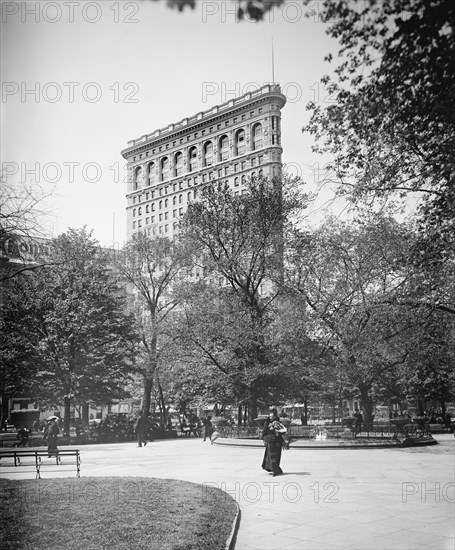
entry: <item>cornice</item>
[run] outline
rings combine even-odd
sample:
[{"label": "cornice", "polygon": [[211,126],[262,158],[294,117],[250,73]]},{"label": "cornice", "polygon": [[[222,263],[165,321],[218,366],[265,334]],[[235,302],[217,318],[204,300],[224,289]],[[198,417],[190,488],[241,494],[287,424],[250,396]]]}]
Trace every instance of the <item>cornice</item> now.
[{"label": "cornice", "polygon": [[154,146],[158,146],[194,131],[216,123],[259,104],[270,103],[271,98],[278,100],[282,108],[286,102],[286,97],[281,93],[279,85],[267,85],[253,92],[251,92],[223,104],[215,106],[210,109],[175,123],[134,140],[132,145],[121,151],[122,156],[127,159],[131,156],[148,150]]}]

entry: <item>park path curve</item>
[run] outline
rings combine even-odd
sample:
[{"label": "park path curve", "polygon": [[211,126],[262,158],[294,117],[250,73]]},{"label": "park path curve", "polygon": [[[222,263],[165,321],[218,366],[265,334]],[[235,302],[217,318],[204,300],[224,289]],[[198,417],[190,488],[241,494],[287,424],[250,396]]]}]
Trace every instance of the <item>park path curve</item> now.
[{"label": "park path curve", "polygon": [[[260,468],[264,449],[218,446],[194,438],[154,441],[141,448],[132,443],[81,446],[81,476],[132,476],[180,479],[202,484],[201,499],[208,485],[219,487],[235,497],[241,507],[241,520],[235,550],[306,550],[376,549],[381,550],[453,550],[455,546],[454,534],[455,500],[455,460],[453,435],[437,435],[439,446],[403,449],[302,450],[282,452],[283,476],[272,477]],[[43,467],[42,477],[68,477],[73,474],[65,469]],[[2,468],[1,476],[22,479],[35,476],[21,472],[20,468]]]}]

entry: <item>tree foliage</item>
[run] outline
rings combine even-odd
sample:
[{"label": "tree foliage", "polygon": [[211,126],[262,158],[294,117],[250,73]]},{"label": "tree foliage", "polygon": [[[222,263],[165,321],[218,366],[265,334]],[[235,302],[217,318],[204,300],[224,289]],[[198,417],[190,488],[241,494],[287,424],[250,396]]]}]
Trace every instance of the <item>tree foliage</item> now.
[{"label": "tree foliage", "polygon": [[197,249],[200,266],[204,276],[213,283],[206,288],[211,297],[191,306],[186,313],[191,339],[207,361],[211,362],[238,388],[242,388],[248,395],[250,420],[256,416],[258,398],[263,396],[274,367],[271,361],[272,351],[267,336],[281,284],[283,242],[287,220],[300,203],[294,180],[285,181],[260,178],[249,181],[245,194],[237,195],[227,187],[206,186],[201,193],[202,200],[190,206],[183,222],[184,238]]},{"label": "tree foliage", "polygon": [[125,313],[125,293],[109,265],[110,259],[88,232],[84,230],[69,230],[53,241],[56,265],[20,277],[11,282],[3,304],[1,356],[7,391],[30,391],[42,405],[57,406],[65,403],[65,428],[69,426],[69,404],[84,404],[88,402],[103,404],[124,396],[124,387],[134,366],[136,333],[133,319]]},{"label": "tree foliage", "polygon": [[301,295],[317,319],[316,332],[320,341],[333,353],[349,384],[360,392],[363,407],[368,419],[372,412],[371,389],[383,374],[405,361],[407,354],[404,337],[410,333],[418,320],[408,309],[400,307],[397,303],[407,276],[402,260],[410,244],[408,231],[391,219],[378,218],[373,222],[349,224],[329,220],[320,228],[309,234],[298,232],[287,258],[287,281],[291,289]]},{"label": "tree foliage", "polygon": [[[264,19],[265,14],[274,8],[283,4],[286,0],[234,0],[231,1],[237,9],[237,16],[240,21],[248,18],[254,21],[260,21]],[[187,7],[193,9],[196,7],[196,0],[167,0],[167,4],[170,8],[175,9],[181,12]],[[213,8],[219,3],[214,3]],[[218,6],[219,7],[223,8],[222,6]]]},{"label": "tree foliage", "polygon": [[328,107],[311,103],[307,106],[312,112],[310,123],[303,129],[316,137],[315,151],[334,155],[333,171],[338,175],[340,194],[348,194],[354,201],[382,201],[392,197],[414,197],[418,202],[420,219],[425,242],[438,241],[437,253],[453,256],[455,196],[454,190],[455,164],[455,32],[455,6],[451,0],[393,0],[350,2],[339,0],[326,0],[322,3],[321,16],[329,24],[328,34],[337,39],[340,45],[339,57],[343,59],[336,69],[338,82],[326,76],[321,81],[335,101]]},{"label": "tree foliage", "polygon": [[190,265],[191,253],[189,248],[184,248],[178,240],[172,241],[164,237],[149,238],[145,233],[140,232],[134,234],[132,238],[126,245],[116,264],[119,271],[129,287],[132,309],[140,327],[141,355],[140,360],[142,373],[144,378],[143,401],[143,410],[149,411],[155,371],[159,363],[161,353],[173,338],[171,333],[165,329],[171,313],[179,303],[180,299],[174,288],[178,278]]},{"label": "tree foliage", "polygon": [[44,234],[43,221],[46,215],[44,211],[44,203],[49,194],[44,192],[36,186],[32,188],[25,185],[14,185],[2,178],[0,189],[0,285],[26,271],[32,271],[42,266],[51,264],[51,259],[47,256],[34,254],[33,259],[23,252],[24,247],[27,251],[32,243],[37,250]]}]

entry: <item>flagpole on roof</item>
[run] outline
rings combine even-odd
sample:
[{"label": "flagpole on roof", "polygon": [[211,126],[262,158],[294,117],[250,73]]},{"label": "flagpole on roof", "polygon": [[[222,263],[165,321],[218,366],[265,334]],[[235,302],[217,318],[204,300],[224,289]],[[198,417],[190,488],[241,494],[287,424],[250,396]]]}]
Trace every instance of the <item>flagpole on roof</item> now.
[{"label": "flagpole on roof", "polygon": [[272,71],[272,81],[273,85],[275,83],[274,66],[274,51],[273,38],[272,36],[271,43],[271,53]]}]

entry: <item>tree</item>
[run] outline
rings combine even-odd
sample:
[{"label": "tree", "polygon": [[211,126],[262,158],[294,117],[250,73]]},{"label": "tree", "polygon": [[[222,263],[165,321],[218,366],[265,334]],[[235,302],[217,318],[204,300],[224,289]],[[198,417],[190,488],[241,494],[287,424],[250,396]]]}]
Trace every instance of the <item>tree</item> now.
[{"label": "tree", "polygon": [[412,332],[419,320],[417,316],[410,311],[397,305],[396,300],[406,279],[406,272],[401,262],[412,242],[405,227],[390,219],[378,217],[373,221],[344,224],[330,219],[320,228],[312,232],[304,233],[299,232],[287,258],[287,281],[291,289],[300,294],[319,321],[318,337],[334,354],[350,386],[358,390],[367,421],[370,421],[373,408],[371,389],[382,375],[404,362],[408,352],[404,338]]},{"label": "tree", "polygon": [[[227,187],[205,186],[201,191],[201,201],[190,205],[183,222],[185,239],[199,250],[200,268],[221,287],[210,305],[213,310],[213,315],[202,315],[198,319],[199,325],[192,321],[189,313],[189,325],[198,328],[203,325],[206,329],[199,333],[207,344],[197,335],[192,339],[207,359],[213,362],[222,373],[227,362],[238,372],[234,375],[230,370],[223,373],[247,389],[250,421],[255,418],[262,385],[271,370],[270,355],[271,351],[267,341],[267,331],[273,316],[272,309],[279,294],[282,266],[283,239],[288,218],[301,203],[299,195],[296,191],[297,180],[286,180],[250,179],[245,195],[236,195]],[[226,359],[222,364],[220,356]]]},{"label": "tree", "polygon": [[[418,212],[422,236],[418,256],[420,267],[422,258],[431,263],[436,255],[453,259],[455,227],[453,213],[455,209],[455,157],[453,153],[455,146],[455,4],[450,0],[393,0],[350,2],[339,0],[326,0],[322,2],[321,19],[329,23],[328,34],[339,41],[342,61],[336,70],[338,82],[326,76],[321,81],[335,102],[327,107],[310,102],[311,120],[303,129],[316,137],[315,151],[334,155],[333,170],[338,176],[338,193],[347,195],[356,202],[365,201],[369,204],[391,198],[408,198],[412,195],[418,202]],[[422,244],[426,249],[422,255]]]},{"label": "tree", "polygon": [[132,238],[126,245],[117,263],[117,267],[125,280],[129,284],[134,303],[133,308],[140,327],[141,334],[142,360],[142,373],[144,378],[143,399],[143,411],[150,411],[151,396],[155,371],[159,363],[160,353],[165,347],[168,340],[166,333],[163,329],[171,313],[179,303],[180,297],[173,291],[179,277],[190,264],[191,250],[183,246],[178,240],[172,241],[165,237],[158,237],[150,238],[143,233],[135,233]]},{"label": "tree", "polygon": [[30,391],[42,405],[54,406],[65,404],[64,431],[69,432],[70,405],[90,403],[104,404],[124,396],[124,387],[134,367],[136,334],[134,320],[125,313],[125,292],[109,265],[110,258],[85,229],[71,230],[52,241],[57,265],[41,269],[15,279],[3,305],[1,352],[4,374],[11,390]]},{"label": "tree", "polygon": [[[254,21],[259,21],[263,20],[265,14],[277,6],[279,6],[285,2],[285,0],[235,0],[235,7],[237,7],[237,15],[240,21],[249,18]],[[193,9],[196,7],[196,0],[167,0],[168,6],[173,9],[176,8],[180,13],[187,7]]]},{"label": "tree", "polygon": [[433,311],[428,314],[424,324],[412,336],[412,343],[403,374],[403,381],[409,393],[416,398],[421,408],[423,409],[423,402],[430,400],[439,401],[444,418],[446,414],[446,404],[452,401],[455,396],[455,324],[452,317],[448,317],[438,312]]},{"label": "tree", "polygon": [[331,406],[333,411],[339,406],[340,396],[343,390],[342,377],[342,372],[338,372],[337,365],[334,359],[332,350],[323,343],[318,336],[318,324],[317,319],[309,309],[305,300],[302,296],[292,292],[282,297],[278,313],[275,318],[271,332],[273,336],[274,345],[277,350],[277,362],[281,371],[285,373],[286,379],[286,400],[292,399],[304,405],[304,425],[309,419],[309,407],[318,405],[322,402]]},{"label": "tree", "polygon": [[51,263],[49,246],[44,245],[42,221],[45,214],[42,209],[43,204],[50,193],[46,193],[37,188],[33,188],[26,186],[13,185],[2,178],[0,189],[0,284],[4,284],[25,271],[31,271]]}]

